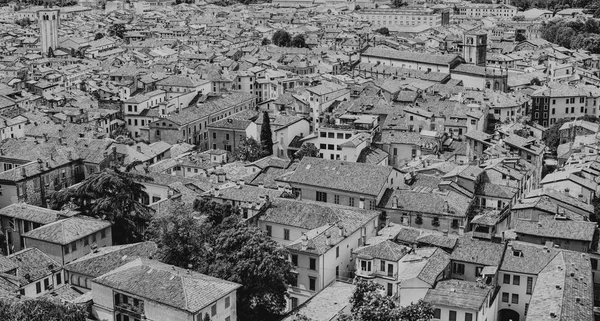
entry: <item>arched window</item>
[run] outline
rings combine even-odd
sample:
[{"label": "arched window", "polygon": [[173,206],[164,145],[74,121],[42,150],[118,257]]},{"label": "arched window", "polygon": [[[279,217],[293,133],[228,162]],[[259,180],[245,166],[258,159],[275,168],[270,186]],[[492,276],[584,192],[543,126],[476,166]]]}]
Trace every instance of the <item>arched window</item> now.
[{"label": "arched window", "polygon": [[81,277],[78,277],[78,281],[77,285],[81,285]]},{"label": "arched window", "polygon": [[494,90],[499,90],[500,85],[498,81],[495,81],[494,86]]},{"label": "arched window", "polygon": [[491,85],[489,81],[487,82],[486,83],[486,89],[490,89]]}]

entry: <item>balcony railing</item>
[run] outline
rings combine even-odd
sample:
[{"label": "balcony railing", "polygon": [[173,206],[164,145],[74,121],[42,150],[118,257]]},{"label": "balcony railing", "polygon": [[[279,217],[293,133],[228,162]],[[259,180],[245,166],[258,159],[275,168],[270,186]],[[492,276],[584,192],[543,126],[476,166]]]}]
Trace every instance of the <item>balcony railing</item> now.
[{"label": "balcony railing", "polygon": [[136,306],[132,304],[128,303],[119,303],[115,304],[115,309],[118,310],[126,312],[135,314],[140,315],[144,314],[144,306],[143,302],[140,302],[140,304]]},{"label": "balcony railing", "polygon": [[357,276],[369,278],[380,277],[390,278],[393,279],[397,279],[397,273],[391,273],[383,271],[367,271],[357,270],[356,273]]}]

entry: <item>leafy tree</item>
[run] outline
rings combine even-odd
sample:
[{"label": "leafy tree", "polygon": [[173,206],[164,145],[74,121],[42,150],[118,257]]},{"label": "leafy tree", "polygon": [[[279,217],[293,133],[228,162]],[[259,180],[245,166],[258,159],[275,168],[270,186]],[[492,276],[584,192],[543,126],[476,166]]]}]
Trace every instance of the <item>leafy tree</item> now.
[{"label": "leafy tree", "polygon": [[271,44],[271,40],[270,40],[267,38],[263,38],[261,42],[262,47],[263,46]]},{"label": "leafy tree", "polygon": [[531,85],[540,86],[541,86],[542,83],[541,82],[539,78],[538,77],[534,77],[530,82]]},{"label": "leafy tree", "polygon": [[389,29],[387,27],[384,27],[374,30],[374,32],[381,34],[385,36],[389,36],[390,34]]},{"label": "leafy tree", "polygon": [[124,24],[113,24],[109,27],[108,32],[108,34],[111,36],[115,36],[120,38],[123,39],[124,37],[125,32],[125,28]]},{"label": "leafy tree", "polygon": [[369,281],[358,279],[355,281],[356,289],[350,301],[352,306],[350,315],[342,315],[339,321],[396,321],[400,320],[405,321],[421,321],[430,320],[434,315],[434,310],[431,305],[421,300],[404,308],[400,306],[390,297],[382,294],[383,286],[379,284]]},{"label": "leafy tree", "polygon": [[283,30],[277,30],[272,37],[272,43],[280,47],[287,47],[290,45],[291,41],[291,37],[289,33],[287,31]]},{"label": "leafy tree", "polygon": [[268,112],[264,110],[263,115],[263,123],[262,123],[260,136],[262,149],[265,156],[272,155],[273,153],[273,145],[272,132],[270,124],[270,118]]},{"label": "leafy tree", "polygon": [[215,225],[219,225],[226,219],[231,216],[239,215],[239,210],[233,207],[230,203],[222,204],[217,203],[206,198],[200,199],[195,199],[193,209],[207,216],[209,222]]},{"label": "leafy tree", "polygon": [[39,320],[50,321],[85,321],[87,316],[87,309],[86,305],[79,305],[68,303],[63,303],[56,301],[52,301],[44,299],[30,299],[24,300],[6,299],[0,301],[0,320],[7,321]]},{"label": "leafy tree", "polygon": [[525,17],[521,15],[516,15],[512,17],[512,20],[515,21],[524,21],[525,19]]},{"label": "leafy tree", "polygon": [[391,5],[392,3],[392,7],[396,7],[397,8],[405,6],[409,5],[408,4],[405,0],[392,0]]},{"label": "leafy tree", "polygon": [[558,119],[555,124],[554,124],[545,131],[543,139],[545,145],[553,151],[556,152],[556,149],[560,143],[559,130],[562,125],[567,122],[571,120],[570,119],[564,118],[562,119]]},{"label": "leafy tree", "polygon": [[291,45],[292,47],[301,48],[307,48],[305,36],[303,34],[299,34],[295,36],[294,36],[292,40]]},{"label": "leafy tree", "polygon": [[260,143],[251,137],[249,138],[244,138],[234,152],[232,156],[235,160],[253,162],[257,160],[266,156]]},{"label": "leafy tree", "polygon": [[210,317],[208,313],[205,313],[203,319],[203,321],[211,321]]},{"label": "leafy tree", "polygon": [[95,35],[95,39],[93,40],[98,40],[103,38],[104,36],[104,34],[102,33],[96,33]]},{"label": "leafy tree", "polygon": [[600,198],[598,197],[594,197],[592,200],[591,205],[593,205],[594,208],[594,212],[591,216],[590,214],[589,220],[593,222],[600,222]]},{"label": "leafy tree", "polygon": [[113,241],[118,244],[126,244],[142,241],[144,231],[150,219],[151,209],[139,200],[149,197],[144,190],[145,188],[139,181],[153,181],[149,177],[133,173],[129,170],[140,163],[131,163],[126,170],[122,171],[115,167],[105,169],[92,175],[76,187],[64,189],[50,194],[50,200],[53,208],[58,209],[71,204],[84,215],[110,221],[113,225],[112,229]]},{"label": "leafy tree", "polygon": [[294,154],[294,158],[300,160],[305,157],[318,157],[319,153],[319,149],[312,143],[307,142],[303,144],[302,145],[298,151]]},{"label": "leafy tree", "polygon": [[233,215],[226,218],[219,224],[209,221],[201,222],[193,214],[179,206],[177,210],[153,221],[152,230],[159,236],[155,238],[160,250],[159,256],[166,263],[193,269],[201,273],[242,284],[237,293],[237,303],[238,315],[243,315],[246,320],[278,320],[284,311],[286,304],[287,286],[294,278],[287,251],[256,227],[240,222],[238,216]]},{"label": "leafy tree", "polygon": [[515,36],[515,42],[521,42],[527,40],[524,34],[522,33],[517,33]]}]

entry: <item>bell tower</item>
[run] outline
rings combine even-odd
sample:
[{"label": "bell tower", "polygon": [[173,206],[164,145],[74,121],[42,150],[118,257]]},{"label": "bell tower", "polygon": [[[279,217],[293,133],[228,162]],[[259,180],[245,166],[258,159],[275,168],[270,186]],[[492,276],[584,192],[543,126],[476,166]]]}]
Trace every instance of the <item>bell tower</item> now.
[{"label": "bell tower", "polygon": [[59,9],[45,8],[37,12],[38,18],[38,22],[40,30],[40,38],[41,52],[43,56],[47,56],[50,48],[52,48],[52,51],[56,50],[58,45],[58,37],[59,15],[60,12]]},{"label": "bell tower", "polygon": [[469,32],[464,34],[463,43],[463,57],[466,63],[470,64],[474,64],[480,66],[486,66],[487,39],[487,34],[484,32]]}]

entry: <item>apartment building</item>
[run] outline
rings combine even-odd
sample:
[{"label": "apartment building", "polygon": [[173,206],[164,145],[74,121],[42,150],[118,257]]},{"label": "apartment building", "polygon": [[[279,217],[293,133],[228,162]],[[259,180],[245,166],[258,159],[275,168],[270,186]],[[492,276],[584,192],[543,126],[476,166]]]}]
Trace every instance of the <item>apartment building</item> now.
[{"label": "apartment building", "polygon": [[582,85],[576,86],[559,83],[551,83],[534,92],[531,96],[532,107],[531,112],[531,120],[547,127],[553,125],[557,120],[565,118],[574,120],[578,117],[586,115],[591,115],[595,116],[600,114],[600,89],[595,87]]},{"label": "apartment building", "polygon": [[517,7],[505,4],[484,4],[468,3],[458,7],[460,15],[463,15],[473,17],[480,17],[495,16],[502,19],[506,20],[511,19],[515,16],[518,10]]},{"label": "apartment building", "polygon": [[149,124],[148,129],[149,141],[154,142],[162,140],[173,145],[179,141],[199,145],[202,150],[209,149],[208,129],[208,125],[224,118],[245,110],[253,110],[256,105],[255,97],[251,94],[240,92],[230,92],[221,94],[214,96],[207,96],[205,100],[196,105],[176,111],[170,114],[159,118]]},{"label": "apartment building", "polygon": [[290,258],[297,278],[289,288],[290,300],[287,307],[293,309],[306,301],[320,291],[337,278],[351,279],[354,266],[352,254],[355,249],[366,242],[367,237],[375,236],[377,231],[380,212],[333,204],[326,204],[317,202],[289,200],[276,200],[259,220],[259,227],[276,241],[285,246],[290,253]]},{"label": "apartment building", "polygon": [[113,321],[138,320],[166,320],[179,321],[202,320],[208,318],[215,321],[237,321],[236,292],[241,285],[144,258],[139,258],[94,279],[91,284],[91,295],[94,303],[92,307],[92,315],[100,320]]},{"label": "apartment building", "polygon": [[84,217],[71,217],[69,218],[46,224],[33,230],[23,234],[24,244],[26,248],[37,248],[62,265],[81,257],[91,252],[93,248],[97,247],[112,246],[111,222]]},{"label": "apartment building", "polygon": [[424,25],[434,27],[448,25],[449,23],[450,10],[443,10],[427,8],[426,9],[420,8],[404,7],[406,8],[373,9],[363,9],[356,12],[360,20],[369,22],[375,26],[380,26],[384,27],[389,26],[417,26]]},{"label": "apartment building", "polygon": [[396,169],[392,167],[323,159],[319,158],[304,157],[292,175],[276,180],[289,184],[292,188],[293,194],[298,198],[320,202],[331,203],[374,210],[382,199],[387,189],[403,186],[402,174]]}]

